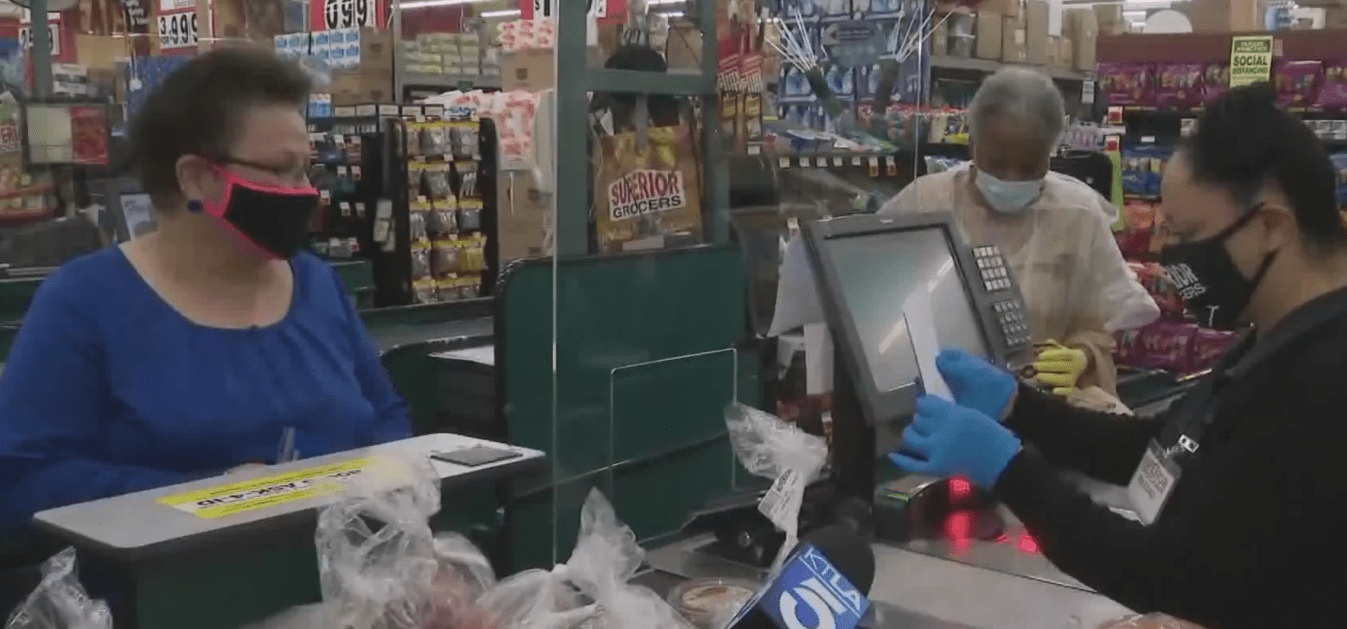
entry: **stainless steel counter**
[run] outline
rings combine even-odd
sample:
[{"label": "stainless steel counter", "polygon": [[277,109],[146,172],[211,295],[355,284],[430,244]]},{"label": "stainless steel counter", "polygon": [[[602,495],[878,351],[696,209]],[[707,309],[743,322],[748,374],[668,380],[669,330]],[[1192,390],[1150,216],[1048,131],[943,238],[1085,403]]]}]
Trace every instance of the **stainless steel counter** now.
[{"label": "stainless steel counter", "polygon": [[[884,544],[873,544],[877,568],[874,585],[871,590],[872,612],[864,626],[879,629],[1088,629],[1128,613],[1125,608],[1098,594],[1037,579],[1001,573]],[[647,562],[654,568],[686,578],[714,576],[756,579],[764,578],[760,571],[698,552],[698,548],[710,541],[710,536],[691,539],[654,550],[647,555]]]}]

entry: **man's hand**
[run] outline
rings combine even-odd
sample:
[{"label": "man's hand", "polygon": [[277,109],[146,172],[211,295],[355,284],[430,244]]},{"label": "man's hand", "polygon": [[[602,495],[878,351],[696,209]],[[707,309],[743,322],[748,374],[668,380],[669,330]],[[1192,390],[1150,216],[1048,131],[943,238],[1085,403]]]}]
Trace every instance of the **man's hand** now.
[{"label": "man's hand", "polygon": [[1090,357],[1084,350],[1067,347],[1050,340],[1047,345],[1040,350],[1032,366],[1039,382],[1050,387],[1055,395],[1067,396],[1076,390],[1080,378],[1090,367]]}]

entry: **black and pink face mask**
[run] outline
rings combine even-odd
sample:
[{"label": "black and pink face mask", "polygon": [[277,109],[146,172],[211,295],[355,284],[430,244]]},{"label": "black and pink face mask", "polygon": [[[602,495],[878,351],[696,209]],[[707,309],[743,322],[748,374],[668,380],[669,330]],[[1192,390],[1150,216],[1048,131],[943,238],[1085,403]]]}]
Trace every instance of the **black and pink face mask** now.
[{"label": "black and pink face mask", "polygon": [[270,186],[247,180],[223,168],[218,168],[217,172],[225,181],[225,192],[220,200],[199,202],[194,208],[220,220],[267,257],[274,259],[289,259],[298,253],[308,241],[310,220],[319,200],[319,192],[313,187],[294,188]]}]

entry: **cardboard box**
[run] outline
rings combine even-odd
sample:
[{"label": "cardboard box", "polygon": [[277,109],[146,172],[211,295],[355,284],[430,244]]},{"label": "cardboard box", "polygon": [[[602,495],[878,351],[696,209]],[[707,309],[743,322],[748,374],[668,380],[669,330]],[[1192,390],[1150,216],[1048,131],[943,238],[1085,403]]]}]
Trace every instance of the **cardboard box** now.
[{"label": "cardboard box", "polygon": [[1005,17],[1011,17],[1018,18],[1023,16],[1023,6],[1024,0],[984,0],[976,6],[979,11],[987,11],[1000,14]]},{"label": "cardboard box", "polygon": [[1330,8],[1325,11],[1325,23],[1324,27],[1327,29],[1347,29],[1347,7],[1341,7],[1337,8]]},{"label": "cardboard box", "polygon": [[505,171],[498,174],[497,219],[497,231],[498,253],[501,269],[508,261],[547,254],[545,249],[548,219],[550,212],[546,196],[539,192],[532,171]]},{"label": "cardboard box", "polygon": [[525,50],[509,52],[501,54],[502,84],[504,90],[540,91],[553,88],[555,84],[555,69],[554,50]]},{"label": "cardboard box", "polygon": [[1121,34],[1126,32],[1127,22],[1123,14],[1123,8],[1121,3],[1114,4],[1099,4],[1093,5],[1099,32],[1106,34]]},{"label": "cardboard box", "polygon": [[1006,17],[1003,19],[1002,34],[1002,50],[1001,61],[1013,63],[1027,63],[1028,57],[1025,22],[1024,18]]},{"label": "cardboard box", "polygon": [[1048,29],[1049,15],[1049,4],[1043,0],[1027,0],[1025,7],[1026,49],[1028,62],[1037,65],[1047,65],[1050,60],[1050,45]]},{"label": "cardboard box", "polygon": [[999,60],[1002,55],[1003,25],[1006,18],[1002,14],[992,11],[983,9],[978,11],[975,24],[975,57],[990,60]]},{"label": "cardboard box", "polygon": [[100,70],[112,70],[117,63],[128,60],[132,55],[131,38],[81,34],[75,34],[75,50],[77,54],[77,62],[88,67],[91,71]]},{"label": "cardboard box", "polygon": [[393,102],[397,100],[394,90],[393,70],[383,68],[367,68],[363,67],[359,69],[333,72],[330,90],[333,106],[342,106],[369,103],[382,103]]},{"label": "cardboard box", "polygon": [[1075,57],[1074,42],[1070,37],[1062,36],[1057,39],[1058,52],[1057,52],[1055,66],[1063,68],[1073,68],[1075,65]]},{"label": "cardboard box", "polygon": [[1072,45],[1072,61],[1076,70],[1087,71],[1095,71],[1096,59],[1095,54],[1099,32],[1097,18],[1097,13],[1089,9],[1070,9],[1063,14],[1064,36],[1069,37]]},{"label": "cardboard box", "polygon": [[[700,71],[703,41],[700,28],[693,24],[687,22],[679,21],[670,27],[669,33],[666,44],[666,53],[667,65],[670,70],[679,69]],[[763,48],[769,49],[770,45]]]},{"label": "cardboard box", "polygon": [[1097,63],[1096,60],[1097,40],[1097,36],[1091,35],[1074,41],[1073,53],[1075,69],[1086,72],[1095,72]]}]

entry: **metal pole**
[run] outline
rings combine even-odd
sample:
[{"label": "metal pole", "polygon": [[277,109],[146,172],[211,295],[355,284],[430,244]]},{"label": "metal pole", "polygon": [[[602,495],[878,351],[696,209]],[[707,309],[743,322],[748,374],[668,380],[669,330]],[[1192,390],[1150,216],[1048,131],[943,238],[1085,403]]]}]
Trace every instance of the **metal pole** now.
[{"label": "metal pole", "polygon": [[31,0],[30,7],[30,20],[31,46],[29,54],[33,69],[34,83],[32,96],[39,99],[50,96],[53,90],[52,57],[52,43],[48,28],[47,9],[47,0]]}]

